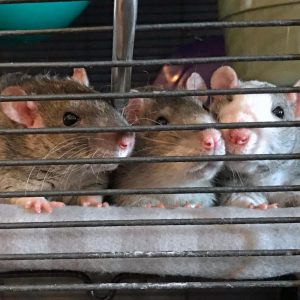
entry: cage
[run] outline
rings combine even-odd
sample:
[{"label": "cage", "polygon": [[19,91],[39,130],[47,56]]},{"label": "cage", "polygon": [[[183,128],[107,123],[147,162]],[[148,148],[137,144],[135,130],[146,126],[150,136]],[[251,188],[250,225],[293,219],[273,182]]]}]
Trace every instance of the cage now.
[{"label": "cage", "polygon": [[[1,204],[0,245],[1,299],[153,299],[241,299],[298,299],[300,242],[299,237],[300,210],[296,207],[262,211],[223,207],[196,209],[153,209],[113,207],[105,209],[88,208],[68,206],[48,214],[34,215],[14,206]],[[36,74],[50,71],[55,74],[70,74],[72,67],[85,67],[99,98],[115,99],[116,108],[122,108],[125,101],[133,94],[128,94],[129,88],[153,84],[155,80],[162,81],[165,77],[157,77],[164,67],[172,66],[171,71],[178,75],[177,66],[183,66],[193,71],[207,70],[207,79],[211,74],[210,65],[215,67],[233,62],[253,62],[268,61],[273,63],[299,60],[299,53],[246,56],[226,56],[223,37],[225,28],[280,28],[288,26],[296,27],[300,25],[300,20],[271,20],[222,22],[218,20],[218,2],[210,0],[114,0],[90,1],[89,6],[70,28],[47,30],[6,30],[0,32],[0,63],[2,75],[13,70]],[[289,85],[271,89],[273,93],[293,91],[300,92],[299,88],[294,88]],[[263,187],[271,191],[299,190],[299,186]],[[53,2],[30,0],[1,0],[0,4],[31,2]],[[20,129],[14,132],[1,128],[1,135],[25,134],[26,130]],[[24,193],[1,193],[0,197],[31,196],[30,192]],[[25,38],[43,34],[49,35],[47,40],[39,42]],[[1,168],[25,163],[11,160],[0,162]],[[26,37],[12,45],[6,42],[8,37]],[[175,96],[177,92],[170,86],[160,94]],[[61,191],[31,193],[52,196],[61,195]],[[192,95],[201,95],[203,91],[184,91]],[[300,122],[296,121],[282,126],[299,126]],[[44,129],[35,130],[36,134],[47,133]],[[109,195],[117,192],[111,189],[104,192]],[[297,152],[289,159],[300,159]],[[62,193],[75,194],[81,192],[75,190]],[[29,162],[36,165],[44,161],[38,160]],[[206,94],[214,95],[214,90],[206,90]],[[45,95],[44,100],[51,100],[51,95]],[[192,51],[193,47],[202,53]],[[244,93],[240,89],[234,93]],[[56,133],[52,129],[47,132]]]}]

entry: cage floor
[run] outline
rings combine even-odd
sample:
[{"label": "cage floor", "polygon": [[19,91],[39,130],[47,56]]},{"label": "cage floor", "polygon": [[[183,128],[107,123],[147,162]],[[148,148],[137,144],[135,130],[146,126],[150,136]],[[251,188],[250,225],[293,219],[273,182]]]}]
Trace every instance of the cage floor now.
[{"label": "cage floor", "polygon": [[[300,240],[296,238],[300,233],[299,221],[292,223],[294,218],[300,218],[300,208],[275,209],[264,211],[221,207],[202,209],[158,209],[124,208],[113,207],[100,209],[76,207],[66,207],[55,211],[51,214],[38,215],[24,212],[21,208],[8,205],[1,205],[0,214],[1,223],[0,228],[0,267],[2,271],[37,269],[54,270],[52,269],[116,274],[125,272],[167,275],[196,276],[224,279],[249,279],[265,278],[300,272],[300,259],[297,252],[300,247]],[[132,220],[166,219],[170,221],[199,220],[205,223],[208,219],[217,220],[213,225],[167,225],[126,226]],[[69,224],[67,228],[57,228],[57,223],[46,228],[39,228],[37,223],[31,228],[16,228],[23,222],[52,222],[56,221],[90,221],[89,227],[86,223],[73,227]],[[241,218],[258,218],[258,223],[264,217],[270,218],[275,217],[280,219],[276,224],[222,224],[222,219]],[[111,224],[107,226],[91,224],[98,220],[114,220],[124,227]],[[254,256],[252,250],[272,250],[271,255],[261,252]],[[5,222],[17,227],[9,229]],[[228,250],[236,251],[234,255],[228,255]],[[202,257],[194,255],[198,250]],[[250,253],[239,253],[249,249]],[[275,253],[280,250],[284,253]],[[36,254],[41,256],[36,259]],[[31,257],[25,256],[31,253]]]}]

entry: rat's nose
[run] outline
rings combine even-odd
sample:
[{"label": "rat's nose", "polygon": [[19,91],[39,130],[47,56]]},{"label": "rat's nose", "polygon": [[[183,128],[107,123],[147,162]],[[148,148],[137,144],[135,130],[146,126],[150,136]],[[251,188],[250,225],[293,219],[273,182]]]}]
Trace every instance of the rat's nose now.
[{"label": "rat's nose", "polygon": [[213,129],[207,129],[209,130],[204,130],[201,135],[202,145],[202,147],[206,150],[210,150],[214,149],[218,145],[221,135],[217,130]]},{"label": "rat's nose", "polygon": [[250,136],[250,130],[248,129],[244,129],[245,128],[241,129],[233,129],[228,131],[228,138],[231,143],[239,145],[244,145],[248,143]]},{"label": "rat's nose", "polygon": [[117,143],[120,149],[123,150],[127,150],[125,149],[131,150],[133,148],[135,139],[134,137],[134,133],[128,132],[124,132],[126,133],[122,133],[121,137],[117,140]]}]

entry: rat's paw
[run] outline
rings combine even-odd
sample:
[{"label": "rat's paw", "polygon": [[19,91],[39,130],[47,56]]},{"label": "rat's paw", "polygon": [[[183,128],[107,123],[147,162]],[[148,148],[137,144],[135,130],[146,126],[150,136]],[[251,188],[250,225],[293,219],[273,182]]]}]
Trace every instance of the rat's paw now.
[{"label": "rat's paw", "polygon": [[250,203],[249,208],[255,209],[259,209],[264,210],[272,208],[278,208],[278,205],[276,203],[272,204],[268,204],[264,203],[263,204],[255,205],[251,204]]},{"label": "rat's paw", "polygon": [[262,195],[261,194],[257,194],[251,195],[240,193],[233,193],[235,194],[231,194],[229,199],[223,203],[223,205],[243,208],[252,208],[265,209],[270,208],[276,206],[270,205],[268,205],[267,199]]},{"label": "rat's paw", "polygon": [[43,197],[25,197],[23,198],[19,198],[15,199],[15,203],[20,206],[25,208],[26,209],[32,210],[37,213],[45,212],[47,213],[51,213],[54,207],[55,208],[66,206],[63,202],[53,201],[52,202],[47,200]]},{"label": "rat's paw", "polygon": [[95,207],[99,208],[104,207],[104,208],[109,206],[110,205],[106,202],[99,201],[97,197],[95,196],[81,196],[79,200],[80,205],[86,207]]}]

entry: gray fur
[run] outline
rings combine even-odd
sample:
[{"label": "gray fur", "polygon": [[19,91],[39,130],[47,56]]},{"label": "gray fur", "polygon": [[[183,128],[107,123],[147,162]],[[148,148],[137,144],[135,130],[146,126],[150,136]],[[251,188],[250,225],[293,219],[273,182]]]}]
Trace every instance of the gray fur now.
[{"label": "gray fur", "polygon": [[[223,163],[218,162],[202,163],[201,162],[193,163],[182,162],[180,163],[150,163],[127,164],[119,167],[115,173],[113,187],[116,188],[146,188],[199,187],[212,187],[213,179]],[[132,156],[155,156],[200,155],[205,153],[200,146],[200,142],[196,137],[199,132],[183,131],[162,131],[160,132],[141,132],[136,134],[136,145]],[[191,97],[175,98],[170,98],[166,97],[157,99],[153,98],[149,99],[144,99],[145,107],[144,113],[139,119],[137,125],[155,125],[155,120],[161,116],[165,117],[169,120],[169,124],[197,124],[206,122],[209,115],[203,108],[201,102]],[[114,201],[119,205],[124,206],[142,206],[149,204],[155,206],[161,203],[167,206],[182,206],[188,203],[192,205],[213,206],[215,203],[215,194],[161,194],[159,195],[122,195],[114,197]],[[224,154],[224,145],[222,140],[215,154]],[[152,89],[147,86],[147,90]],[[211,122],[214,122],[211,117]]]}]

